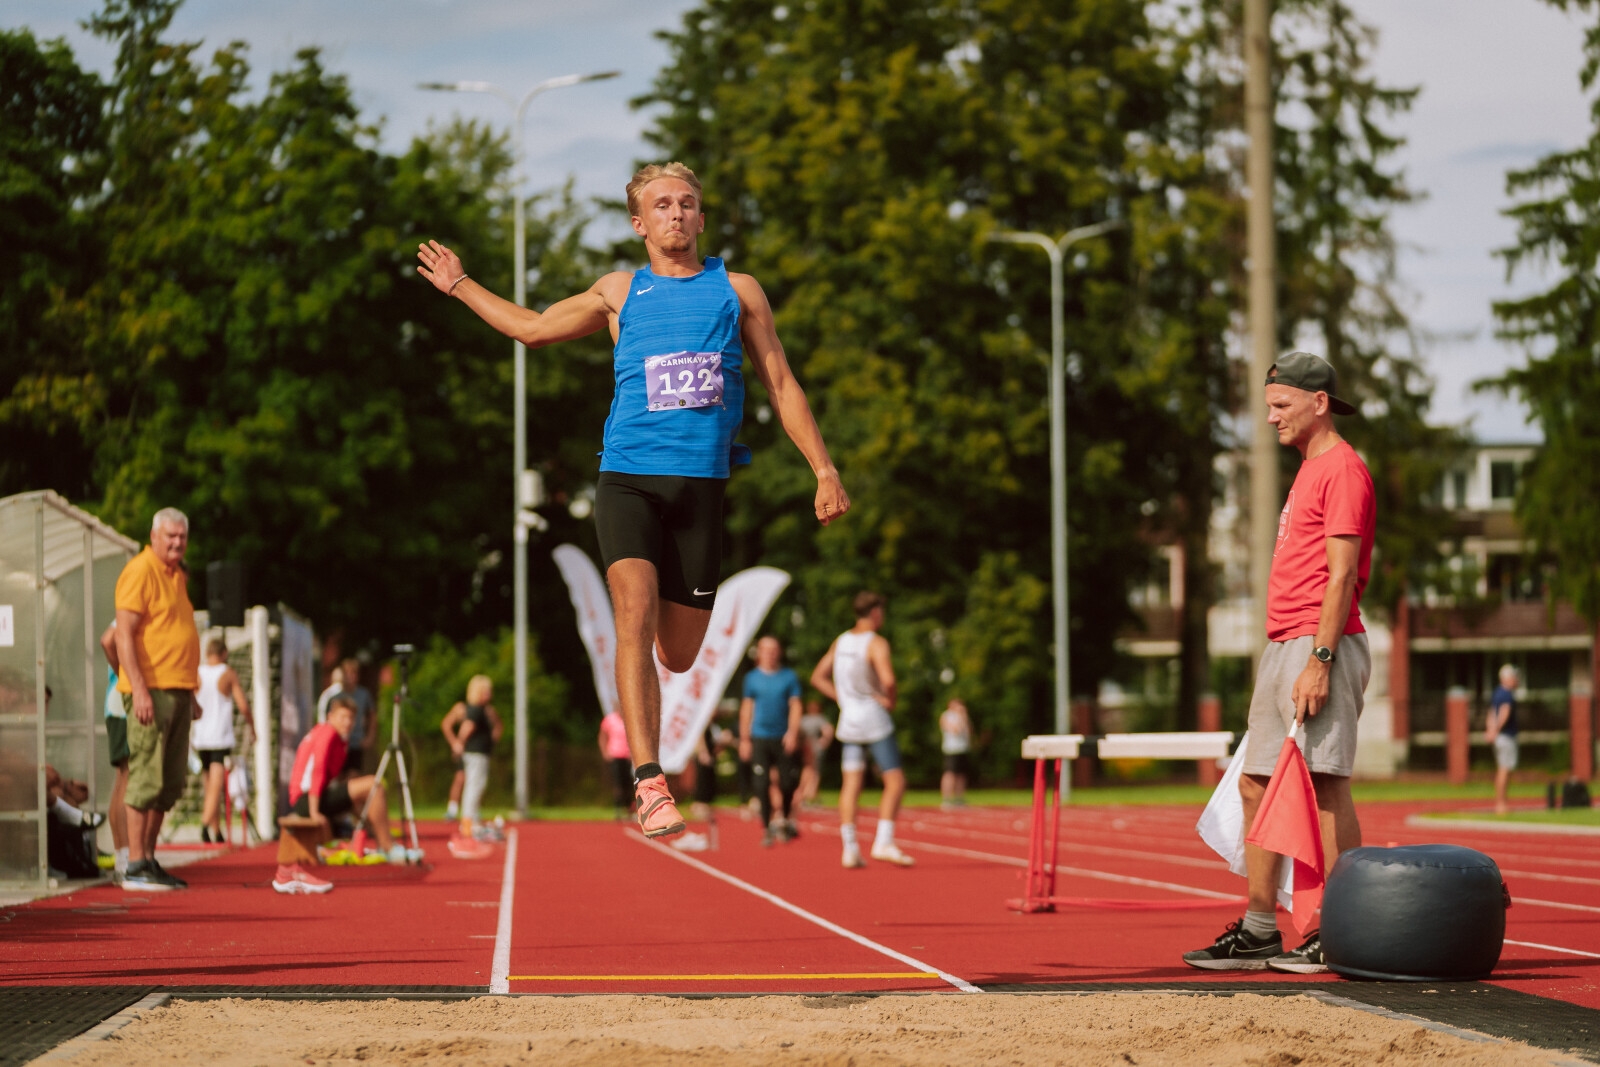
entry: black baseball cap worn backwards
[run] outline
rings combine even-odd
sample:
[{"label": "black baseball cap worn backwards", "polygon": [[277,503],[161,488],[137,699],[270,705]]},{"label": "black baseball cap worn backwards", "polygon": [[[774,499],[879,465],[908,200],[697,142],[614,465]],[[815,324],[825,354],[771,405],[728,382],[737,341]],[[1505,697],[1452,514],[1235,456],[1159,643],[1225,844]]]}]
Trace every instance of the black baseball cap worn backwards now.
[{"label": "black baseball cap worn backwards", "polygon": [[1282,356],[1269,370],[1265,384],[1269,385],[1276,384],[1300,389],[1310,392],[1323,392],[1328,395],[1330,408],[1334,414],[1349,415],[1356,413],[1356,407],[1337,396],[1337,374],[1331,364],[1321,357],[1304,351],[1295,351]]}]

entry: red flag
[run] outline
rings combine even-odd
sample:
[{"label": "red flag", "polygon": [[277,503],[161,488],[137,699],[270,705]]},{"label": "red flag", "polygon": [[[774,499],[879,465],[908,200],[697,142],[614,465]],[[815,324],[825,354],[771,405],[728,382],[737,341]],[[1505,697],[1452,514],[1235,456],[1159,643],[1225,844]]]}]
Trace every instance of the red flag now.
[{"label": "red flag", "polygon": [[1319,813],[1310,774],[1295,740],[1297,726],[1286,740],[1247,837],[1248,843],[1288,857],[1294,865],[1292,916],[1296,927],[1303,935],[1314,927],[1321,902],[1326,873]]}]

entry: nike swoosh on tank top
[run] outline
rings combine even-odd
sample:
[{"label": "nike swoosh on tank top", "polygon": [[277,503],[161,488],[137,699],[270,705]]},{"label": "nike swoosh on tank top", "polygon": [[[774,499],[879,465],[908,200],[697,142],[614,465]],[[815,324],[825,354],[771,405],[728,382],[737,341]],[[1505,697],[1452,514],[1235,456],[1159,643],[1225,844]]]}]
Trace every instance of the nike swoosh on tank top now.
[{"label": "nike swoosh on tank top", "polygon": [[744,398],[739,300],[720,258],[706,257],[702,273],[686,277],[661,276],[646,267],[635,272],[619,318],[619,335],[614,351],[615,392],[604,433],[600,470],[639,475],[728,478],[731,464],[749,463],[749,448],[734,443],[742,422]]}]

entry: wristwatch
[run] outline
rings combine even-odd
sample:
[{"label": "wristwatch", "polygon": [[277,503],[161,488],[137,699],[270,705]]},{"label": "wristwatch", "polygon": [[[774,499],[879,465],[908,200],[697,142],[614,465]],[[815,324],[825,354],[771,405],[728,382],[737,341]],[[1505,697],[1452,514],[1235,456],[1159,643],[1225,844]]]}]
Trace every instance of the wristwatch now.
[{"label": "wristwatch", "polygon": [[1333,662],[1336,657],[1332,649],[1326,646],[1318,646],[1313,649],[1312,655],[1324,664],[1329,664]]}]

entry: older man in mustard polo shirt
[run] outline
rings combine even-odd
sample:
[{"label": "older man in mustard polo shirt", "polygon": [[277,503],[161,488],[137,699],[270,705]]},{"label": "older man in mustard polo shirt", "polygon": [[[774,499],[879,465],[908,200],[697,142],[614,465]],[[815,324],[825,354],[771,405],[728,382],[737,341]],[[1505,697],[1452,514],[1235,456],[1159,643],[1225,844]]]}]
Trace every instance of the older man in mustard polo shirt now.
[{"label": "older man in mustard polo shirt", "polygon": [[129,890],[162,890],[186,888],[188,884],[164,871],[155,858],[155,847],[163,818],[184,792],[190,722],[202,713],[193,693],[198,687],[199,641],[183,563],[188,538],[188,518],[176,508],[164,508],[153,517],[150,544],[127,564],[118,580],[115,593],[117,647],[121,668],[117,685],[128,713],[129,771],[125,796],[130,860],[122,886]]}]

